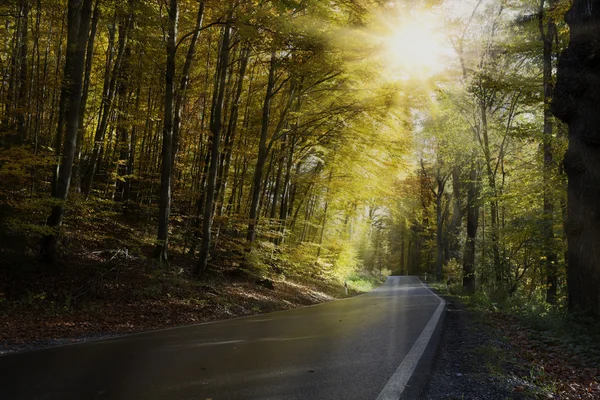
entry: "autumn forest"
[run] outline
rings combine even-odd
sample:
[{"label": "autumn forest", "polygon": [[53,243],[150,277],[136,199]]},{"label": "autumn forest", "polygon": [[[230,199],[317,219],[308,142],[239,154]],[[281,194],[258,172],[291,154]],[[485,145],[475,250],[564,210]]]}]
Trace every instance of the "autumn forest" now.
[{"label": "autumn forest", "polygon": [[210,304],[193,298],[231,280],[272,288],[287,280],[312,281],[358,292],[369,290],[388,274],[415,275],[472,295],[600,316],[600,251],[598,143],[600,81],[597,58],[599,2],[556,0],[449,0],[445,1],[309,0],[272,1],[242,0],[13,0],[0,4],[0,305],[11,313],[24,307],[64,312],[116,295],[117,301],[165,301],[200,309]]}]

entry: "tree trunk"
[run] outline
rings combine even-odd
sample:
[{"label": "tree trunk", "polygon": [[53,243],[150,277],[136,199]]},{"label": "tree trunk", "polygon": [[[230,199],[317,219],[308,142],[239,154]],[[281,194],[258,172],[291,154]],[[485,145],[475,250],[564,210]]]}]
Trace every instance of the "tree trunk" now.
[{"label": "tree trunk", "polygon": [[568,241],[568,266],[567,273],[569,293],[569,306],[570,310],[579,309],[600,318],[600,238],[600,165],[600,129],[600,70],[598,66],[598,54],[600,54],[600,0],[574,0],[570,9],[564,18],[570,27],[571,36],[568,48],[563,52],[559,60],[555,99],[552,110],[556,116],[569,125],[569,144],[564,163],[568,179],[568,219],[566,228]]},{"label": "tree trunk", "polygon": [[273,191],[272,201],[270,211],[269,218],[273,220],[276,218],[282,182],[281,181],[283,173],[284,164],[286,151],[287,139],[287,134],[284,134],[281,145],[276,164],[277,170],[275,176],[275,185]]},{"label": "tree trunk", "polygon": [[[295,143],[296,139],[293,137],[288,139],[290,142],[290,148],[287,157],[286,168],[283,186],[283,191],[281,197],[281,204],[279,212],[279,234],[276,240],[275,244],[280,246],[283,242],[285,237],[286,224],[288,217],[290,205],[291,174],[294,162]],[[297,123],[296,128],[297,130]]]},{"label": "tree trunk", "polygon": [[117,93],[120,105],[116,124],[116,147],[118,150],[118,159],[116,169],[116,193],[115,200],[122,202],[126,201],[124,195],[129,192],[130,177],[128,177],[128,162],[131,149],[131,139],[129,135],[130,124],[129,107],[129,93],[130,67],[131,49],[128,44],[126,49],[121,72],[121,77]]},{"label": "tree trunk", "polygon": [[443,216],[442,203],[445,187],[445,179],[438,176],[437,181],[436,204],[436,267],[435,272],[437,281],[441,281],[443,274],[444,246],[443,229],[444,220]]},{"label": "tree trunk", "polygon": [[475,292],[475,243],[477,234],[479,214],[479,205],[477,204],[478,194],[478,175],[476,162],[474,153],[471,164],[469,178],[469,182],[467,186],[467,235],[463,257],[463,287],[467,292],[471,294]]},{"label": "tree trunk", "polygon": [[[227,139],[224,145],[225,148],[225,152],[219,187],[217,195],[219,197],[224,198],[225,192],[227,185],[228,176],[231,163],[231,159],[237,130],[237,123],[239,112],[239,106],[243,85],[251,50],[250,46],[246,46],[241,52],[241,56],[238,80],[236,89],[232,103],[229,119],[228,128],[226,137]],[[221,208],[219,214],[223,213]],[[223,204],[223,200],[219,203]]]},{"label": "tree trunk", "polygon": [[101,9],[99,6],[100,0],[96,0],[91,25],[86,54],[85,73],[83,81],[81,108],[79,118],[78,136],[76,148],[74,169],[73,174],[73,184],[74,182],[76,192],[81,192],[81,181],[80,177],[82,148],[85,134],[85,129],[84,120],[89,92],[90,80],[92,66],[94,51],[94,45],[97,29],[98,22],[101,15]]},{"label": "tree trunk", "polygon": [[179,148],[181,123],[181,112],[183,101],[188,84],[192,64],[199,35],[203,22],[205,5],[203,0],[201,0],[199,5],[196,23],[192,36],[186,57],[180,80],[180,84],[175,97],[176,98],[175,103],[173,129],[173,136],[172,169],[173,169],[175,161]]},{"label": "tree trunk", "polygon": [[59,204],[55,205],[47,221],[47,226],[56,229],[53,233],[44,237],[42,252],[43,257],[50,263],[55,263],[57,252],[57,240],[58,230],[62,224],[66,200],[68,195],[75,151],[79,119],[85,56],[85,51],[91,14],[92,0],[69,0],[68,17],[68,27],[67,50],[71,55],[67,58],[68,62],[65,66],[63,85],[61,91],[67,100],[65,110],[65,140],[62,158],[54,197],[58,200]]},{"label": "tree trunk", "polygon": [[405,255],[406,241],[407,231],[405,218],[401,218],[401,223],[400,236],[401,234],[400,243],[400,270],[399,268],[400,275],[407,275],[406,259]]},{"label": "tree trunk", "polygon": [[463,221],[463,214],[461,194],[461,190],[460,171],[458,167],[454,167],[451,174],[452,180],[452,217],[448,231],[449,235],[448,246],[448,257],[447,262],[451,259],[460,259],[460,233]]},{"label": "tree trunk", "polygon": [[[131,128],[131,136],[129,142],[129,151],[127,157],[127,166],[126,173],[129,177],[127,182],[123,189],[122,200],[123,202],[127,202],[131,200],[132,188],[132,182],[131,177],[134,172],[135,156],[137,140],[137,132],[138,128],[136,123]],[[138,85],[136,96],[135,106],[135,110],[139,110],[141,88]]]},{"label": "tree trunk", "polygon": [[[543,233],[546,281],[546,302],[552,305],[556,303],[558,279],[557,262],[557,256],[554,247],[554,235],[553,222],[554,206],[552,194],[552,175],[554,161],[552,152],[553,118],[550,108],[553,94],[553,75],[552,71],[553,43],[556,33],[556,26],[552,17],[544,9],[545,0],[541,1],[539,13],[539,28],[543,43],[543,62],[544,114],[543,137],[543,208]],[[550,0],[549,4],[552,9],[554,6],[554,1]],[[544,29],[544,18],[548,20]]]},{"label": "tree trunk", "polygon": [[202,240],[200,250],[199,260],[195,272],[198,274],[207,270],[211,241],[211,231],[214,213],[214,206],[220,151],[221,133],[223,122],[223,107],[229,60],[230,48],[230,41],[231,27],[229,21],[224,28],[223,39],[220,51],[220,59],[218,65],[218,79],[216,80],[217,86],[215,90],[217,94],[213,98],[214,103],[211,109],[211,117],[210,126],[212,137],[211,156],[207,182],[206,195],[206,202],[204,206],[204,212],[202,230]]},{"label": "tree trunk", "polygon": [[269,124],[270,120],[271,104],[273,94],[273,90],[275,82],[275,70],[277,65],[276,54],[274,48],[271,53],[269,73],[265,97],[263,105],[262,122],[261,134],[259,144],[259,150],[255,169],[252,194],[249,216],[249,223],[247,233],[247,241],[251,243],[254,242],[256,233],[256,226],[258,222],[259,209],[259,205],[261,190],[262,178],[268,153],[267,142]]},{"label": "tree trunk", "polygon": [[29,0],[20,0],[19,42],[18,56],[19,60],[19,90],[18,94],[16,115],[17,125],[17,143],[25,143],[27,133],[26,131],[25,116],[29,112],[27,102],[28,104],[27,88],[28,84],[27,67],[27,57],[29,5]]},{"label": "tree trunk", "polygon": [[332,180],[333,174],[333,168],[329,174],[328,178],[326,191],[325,198],[325,203],[323,216],[321,226],[321,230],[318,245],[317,256],[316,254],[317,260],[320,258],[325,231],[328,214],[330,188]]},{"label": "tree trunk", "polygon": [[487,178],[491,197],[490,203],[491,219],[491,236],[493,259],[493,269],[495,273],[497,284],[501,284],[503,277],[503,269],[501,263],[499,250],[498,219],[498,204],[497,197],[496,176],[492,164],[492,159],[488,133],[487,106],[484,100],[480,100],[479,104],[479,108],[481,119],[481,127],[480,131],[483,139],[480,143],[485,157]]},{"label": "tree trunk", "polygon": [[170,0],[168,34],[166,50],[167,52],[167,59],[165,79],[165,95],[163,129],[162,135],[161,174],[161,181],[159,207],[157,243],[154,252],[154,256],[162,261],[168,260],[168,235],[171,198],[172,163],[173,151],[173,120],[175,64],[177,35],[179,13],[178,6],[178,0]]},{"label": "tree trunk", "polygon": [[87,199],[90,193],[97,165],[100,159],[103,148],[104,139],[109,123],[109,117],[111,114],[116,85],[122,59],[124,55],[128,32],[131,22],[131,18],[129,18],[119,25],[119,39],[116,59],[111,73],[109,66],[112,58],[112,44],[114,41],[115,28],[113,27],[109,36],[109,50],[107,56],[107,68],[105,74],[100,121],[95,134],[92,155],[85,175],[82,184],[81,191]]}]

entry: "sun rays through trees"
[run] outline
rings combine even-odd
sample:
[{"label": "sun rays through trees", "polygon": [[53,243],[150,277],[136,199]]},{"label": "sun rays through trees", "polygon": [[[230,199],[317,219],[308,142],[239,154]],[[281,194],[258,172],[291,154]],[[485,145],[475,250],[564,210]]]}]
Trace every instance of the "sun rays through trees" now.
[{"label": "sun rays through trees", "polygon": [[[594,129],[586,125],[594,112],[593,95],[573,88],[573,60],[588,60],[585,51],[598,21],[577,19],[584,2],[574,2],[566,24],[563,19],[572,4],[562,0],[329,1],[175,0],[116,1],[112,0],[22,0],[0,4],[0,104],[0,234],[3,253],[13,266],[24,255],[58,268],[74,253],[85,256],[110,247],[127,248],[163,269],[183,259],[192,280],[219,269],[268,278],[299,274],[342,282],[360,271],[375,277],[392,272],[428,276],[475,291],[563,305],[570,293],[571,305],[598,314],[596,283],[579,297],[579,290],[598,277],[598,260],[586,250],[575,252],[582,231],[596,229],[578,207],[594,207],[573,186],[577,179],[593,186]],[[128,237],[114,237],[117,226],[132,228]],[[578,104],[589,104],[589,115],[579,111]],[[564,168],[562,161],[567,147],[569,156]]]}]

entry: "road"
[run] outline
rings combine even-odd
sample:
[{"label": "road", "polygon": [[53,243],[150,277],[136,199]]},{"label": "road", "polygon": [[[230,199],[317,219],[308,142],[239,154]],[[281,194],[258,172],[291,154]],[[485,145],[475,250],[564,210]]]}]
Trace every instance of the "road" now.
[{"label": "road", "polygon": [[372,292],[361,296],[293,310],[256,316],[157,331],[30,352],[0,356],[0,400],[98,399],[195,399],[335,399],[386,400],[399,397],[424,349],[444,307],[443,301],[426,288],[414,277],[390,277],[384,284]]}]

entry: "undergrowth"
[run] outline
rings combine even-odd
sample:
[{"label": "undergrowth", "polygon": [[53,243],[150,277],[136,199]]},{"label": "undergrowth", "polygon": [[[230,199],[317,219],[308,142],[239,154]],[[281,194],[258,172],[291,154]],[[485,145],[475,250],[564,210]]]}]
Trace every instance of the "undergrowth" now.
[{"label": "undergrowth", "polygon": [[491,293],[481,289],[472,295],[466,295],[459,284],[451,285],[435,283],[430,285],[440,293],[450,295],[458,299],[472,309],[489,312],[501,312],[516,318],[527,329],[531,330],[531,335],[537,339],[549,344],[558,344],[563,346],[574,355],[588,359],[593,362],[600,363],[600,322],[588,316],[575,312],[569,312],[565,306],[565,299],[561,299],[558,305],[550,305],[544,301],[543,292],[525,294],[518,291],[511,296],[503,294]]},{"label": "undergrowth", "polygon": [[367,292],[371,291],[380,285],[381,285],[382,281],[380,277],[371,274],[365,273],[354,273],[349,275],[346,281],[349,289],[358,292]]}]

